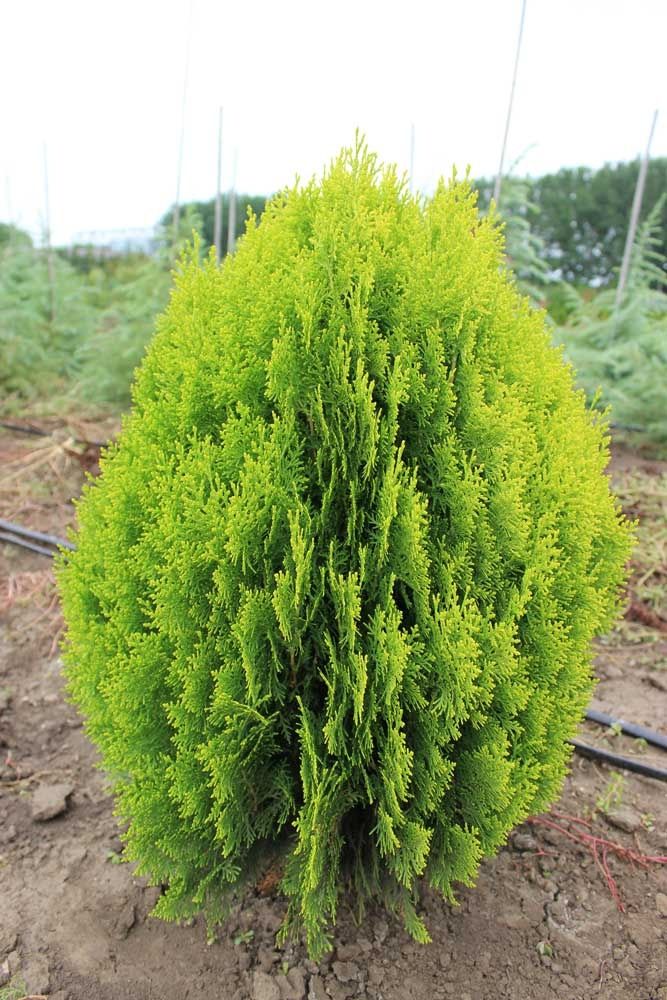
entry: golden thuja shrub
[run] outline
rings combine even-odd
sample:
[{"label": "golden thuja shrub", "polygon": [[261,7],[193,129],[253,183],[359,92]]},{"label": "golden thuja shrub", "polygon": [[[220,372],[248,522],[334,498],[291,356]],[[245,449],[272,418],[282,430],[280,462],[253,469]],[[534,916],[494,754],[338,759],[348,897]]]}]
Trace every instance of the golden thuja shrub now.
[{"label": "golden thuja shrub", "polygon": [[456,883],[472,884],[481,859],[495,852],[515,825],[559,795],[570,753],[568,743],[591,694],[590,643],[613,620],[629,548],[629,531],[608,488],[605,426],[573,388],[573,374],[550,344],[542,314],[532,310],[504,266],[502,235],[493,219],[480,219],[468,183],[442,183],[429,201],[410,195],[404,182],[360,145],[341,154],[321,180],[279,194],[222,267],[185,260],[134,385],[132,413],[80,504],[76,553],[62,558],[59,576],[67,624],[66,661],[69,686],[114,785],[118,814],[127,822],[126,856],[166,889],[155,910],[162,918],[221,917],[225,898],[276,853],[283,859],[282,889],[290,901],[284,933],[304,928],[312,955],[325,950],[342,891],[385,900],[419,941],[429,937],[418,915],[416,888],[422,878],[451,900]]}]

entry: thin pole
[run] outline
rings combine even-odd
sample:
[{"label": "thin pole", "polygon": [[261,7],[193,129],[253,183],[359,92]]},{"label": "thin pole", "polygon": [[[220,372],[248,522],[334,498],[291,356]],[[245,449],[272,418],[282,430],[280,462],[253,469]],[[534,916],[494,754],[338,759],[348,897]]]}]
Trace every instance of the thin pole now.
[{"label": "thin pole", "polygon": [[414,192],[414,164],[415,142],[415,126],[413,122],[411,125],[410,140],[410,160],[409,179],[410,191]]},{"label": "thin pole", "polygon": [[222,207],[221,184],[222,129],[223,127],[223,108],[220,106],[219,113],[218,142],[217,163],[217,175],[214,226],[214,243],[217,263],[220,263],[222,252]]},{"label": "thin pole", "polygon": [[632,253],[641,207],[650,156],[650,150],[658,115],[657,109],[654,114],[644,157],[641,163],[634,195],[628,232],[626,238],[623,259],[616,293],[615,308],[618,309],[621,303],[629,272]]},{"label": "thin pole", "polygon": [[232,181],[232,185],[229,192],[227,248],[227,253],[230,254],[234,251],[236,239],[236,215],[237,209],[236,182],[238,159],[238,150],[235,150],[234,155]]},{"label": "thin pole", "polygon": [[5,180],[6,202],[7,218],[9,227],[8,234],[8,244],[11,248],[13,242],[14,232],[14,222],[12,202],[11,191],[11,184],[10,177],[7,173]]},{"label": "thin pole", "polygon": [[5,177],[6,209],[7,211],[8,224],[14,224],[11,188],[11,182],[10,177],[7,173]]},{"label": "thin pole", "polygon": [[511,119],[517,77],[522,38],[524,25],[527,0],[523,0],[522,5],[520,24],[512,82],[504,135],[499,166],[495,182],[493,197],[497,207],[499,205],[501,185],[508,137]]},{"label": "thin pole", "polygon": [[181,123],[177,167],[177,175],[176,196],[173,214],[173,234],[174,246],[178,244],[180,213],[180,198],[184,144],[186,107],[189,73],[194,0],[190,0],[184,77],[181,112]]},{"label": "thin pole", "polygon": [[50,212],[47,147],[44,142],[43,150],[44,192],[44,211],[45,215],[44,224],[44,232],[43,236],[47,255],[47,268],[49,288],[49,300],[50,322],[54,324],[56,311],[55,306],[55,281],[53,255],[51,243]]}]

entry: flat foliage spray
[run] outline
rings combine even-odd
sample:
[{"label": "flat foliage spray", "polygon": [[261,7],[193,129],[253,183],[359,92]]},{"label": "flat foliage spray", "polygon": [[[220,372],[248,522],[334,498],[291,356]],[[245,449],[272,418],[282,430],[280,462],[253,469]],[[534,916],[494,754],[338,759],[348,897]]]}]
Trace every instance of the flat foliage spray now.
[{"label": "flat foliage spray", "polygon": [[333,163],[322,179],[277,195],[222,267],[185,260],[134,385],[132,412],[80,505],[76,553],[62,558],[59,576],[67,624],[66,666],[71,696],[80,708],[114,787],[118,814],[127,822],[126,853],[153,880],[167,886],[154,912],[172,920],[201,912],[220,920],[226,897],[273,860],[289,903],[283,935],[304,930],[312,956],[325,951],[342,892],[383,899],[417,940],[429,940],[418,913],[417,887],[421,878],[452,900],[455,883],[472,884],[481,859],[494,853],[516,824],[557,797],[566,771],[571,736],[591,694],[590,639],[614,619],[630,538],[603,471],[608,458],[605,426],[573,388],[573,374],[550,344],[542,314],[532,311],[503,264],[502,236],[493,218],[480,219],[468,183],[440,184],[431,200],[421,200],[359,143]]}]

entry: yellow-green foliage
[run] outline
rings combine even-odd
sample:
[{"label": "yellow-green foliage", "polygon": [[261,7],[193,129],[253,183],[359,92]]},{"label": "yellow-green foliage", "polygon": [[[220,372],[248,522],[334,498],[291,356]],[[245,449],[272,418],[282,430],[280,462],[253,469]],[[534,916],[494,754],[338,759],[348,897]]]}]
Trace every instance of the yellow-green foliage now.
[{"label": "yellow-green foliage", "polygon": [[492,219],[480,219],[467,183],[442,184],[425,205],[362,147],[344,152],[320,182],[292,189],[274,200],[222,268],[186,262],[135,384],[133,412],[79,508],[78,549],[59,572],[68,629],[66,658],[70,689],[114,783],[119,815],[128,821],[127,852],[155,881],[169,884],[156,913],[172,919],[202,910],[216,920],[225,891],[243,881],[270,849],[282,852],[290,904],[286,932],[304,927],[312,954],[324,950],[342,890],[380,897],[400,912],[414,937],[428,939],[415,909],[415,886],[421,876],[450,899],[456,882],[472,884],[481,858],[494,853],[514,825],[558,796],[570,753],[567,744],[591,693],[589,641],[612,621],[629,546],[628,532],[604,476],[606,437],[548,338],[542,315],[532,311],[502,266],[502,239]]}]

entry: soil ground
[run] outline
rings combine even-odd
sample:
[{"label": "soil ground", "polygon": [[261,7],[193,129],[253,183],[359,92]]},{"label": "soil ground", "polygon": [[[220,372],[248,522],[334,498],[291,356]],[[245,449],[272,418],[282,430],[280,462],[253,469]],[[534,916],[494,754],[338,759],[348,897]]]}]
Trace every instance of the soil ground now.
[{"label": "soil ground", "polygon": [[[640,855],[667,856],[667,786],[575,756],[562,796],[551,812],[521,826],[496,858],[483,863],[476,888],[461,890],[456,908],[426,890],[421,905],[434,942],[418,946],[381,910],[371,910],[359,925],[343,906],[332,953],[318,964],[308,961],[301,947],[275,948],[274,938],[285,908],[280,896],[249,892],[225,927],[210,941],[202,922],[171,926],[148,916],[160,890],[148,887],[122,859],[118,829],[104,779],[74,709],[65,702],[57,646],[59,619],[48,559],[10,545],[0,543],[0,1000],[39,996],[59,1000],[231,1000],[425,1000],[506,998],[510,1000],[667,1000],[667,864],[640,865],[611,852],[597,855],[562,831],[594,833]],[[667,465],[644,459],[627,449],[615,453],[611,474],[624,504],[640,521],[640,541],[631,588],[632,620],[625,620],[598,646],[595,707],[656,729],[667,730],[667,633],[660,624],[667,600]],[[74,516],[70,498],[80,491],[84,467],[95,461],[62,432],[44,440],[6,432],[0,436],[0,517],[61,535]],[[586,723],[582,727],[583,739],[667,767],[667,757],[627,737]],[[104,438],[110,427],[84,427],[81,436]],[[618,888],[616,900],[603,870],[605,863]]]}]

